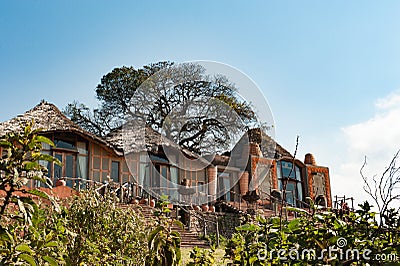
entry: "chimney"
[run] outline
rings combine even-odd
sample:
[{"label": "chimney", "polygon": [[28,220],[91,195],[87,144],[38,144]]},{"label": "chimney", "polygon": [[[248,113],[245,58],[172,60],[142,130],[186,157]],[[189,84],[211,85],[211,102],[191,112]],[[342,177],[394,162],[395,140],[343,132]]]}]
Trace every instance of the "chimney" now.
[{"label": "chimney", "polygon": [[263,157],[263,155],[260,148],[259,144],[253,142],[249,142],[249,154],[254,156]]},{"label": "chimney", "polygon": [[314,165],[315,167],[316,163],[315,159],[313,155],[314,154],[309,153],[308,152],[305,156],[304,162],[305,164]]}]

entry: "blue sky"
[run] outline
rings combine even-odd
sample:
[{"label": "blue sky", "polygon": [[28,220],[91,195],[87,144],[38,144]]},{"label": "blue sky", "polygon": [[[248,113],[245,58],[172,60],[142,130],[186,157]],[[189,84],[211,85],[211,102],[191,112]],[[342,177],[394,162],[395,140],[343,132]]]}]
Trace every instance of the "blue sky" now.
[{"label": "blue sky", "polygon": [[[2,107],[0,114],[1,122],[29,109],[44,98],[62,108],[74,99],[95,106],[94,89],[102,76],[117,66],[128,65],[139,67],[149,63],[165,60],[180,62],[194,60],[212,60],[228,64],[242,71],[253,79],[266,95],[275,118],[277,140],[291,152],[294,148],[296,136],[300,136],[299,158],[303,159],[306,152],[314,153],[317,163],[330,166],[334,193],[361,194],[358,171],[365,154],[378,164],[371,170],[379,173],[394,151],[400,147],[400,128],[397,132],[395,111],[399,109],[400,101],[396,101],[400,86],[400,1],[252,1],[248,3],[240,1],[36,1],[0,1],[0,68]],[[354,146],[354,141],[374,141],[366,149]],[[373,149],[378,146],[385,146],[380,153]],[[386,143],[382,145],[382,135]]]}]

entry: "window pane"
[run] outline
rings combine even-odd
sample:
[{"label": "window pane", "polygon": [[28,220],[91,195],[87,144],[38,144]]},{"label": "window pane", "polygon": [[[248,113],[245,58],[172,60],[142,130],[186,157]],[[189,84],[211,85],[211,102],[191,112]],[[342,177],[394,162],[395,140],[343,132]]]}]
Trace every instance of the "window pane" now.
[{"label": "window pane", "polygon": [[178,184],[179,180],[178,182],[178,168],[174,167],[170,167],[171,182],[174,184]]},{"label": "window pane", "polygon": [[119,182],[119,162],[115,161],[112,161],[111,177],[114,182]]},{"label": "window pane", "polygon": [[[46,176],[49,177],[51,177],[51,163],[47,161],[43,160],[39,160],[39,164],[47,168],[47,172]],[[50,151],[45,151],[43,149],[41,153],[44,154],[50,155]],[[40,181],[37,182],[40,183]]]},{"label": "window pane", "polygon": [[297,166],[295,167],[296,171],[296,179],[300,181],[302,180],[301,177],[301,172],[299,167]]},{"label": "window pane", "polygon": [[104,182],[108,181],[108,172],[102,172],[101,178],[102,177],[101,181]]},{"label": "window pane", "polygon": [[197,180],[200,182],[204,182],[204,184],[206,180],[205,179],[205,171],[203,170],[199,170],[201,171],[197,171]]},{"label": "window pane", "polygon": [[[277,178],[280,179],[282,178],[281,167],[281,162],[277,162],[276,164],[277,168]],[[279,189],[281,189],[280,186]]]},{"label": "window pane", "polygon": [[297,187],[298,199],[302,201],[304,201],[303,196],[302,189],[302,185],[299,181],[299,183],[297,183]]},{"label": "window pane", "polygon": [[129,175],[127,174],[122,174],[122,181],[123,183],[131,181],[129,179]]},{"label": "window pane", "polygon": [[96,169],[100,169],[100,158],[98,157],[94,157],[93,160],[93,168]]},{"label": "window pane", "polygon": [[225,178],[223,179],[225,191],[227,192],[226,195],[226,201],[230,201],[231,200],[230,197],[229,188],[230,190],[230,180],[227,178]]},{"label": "window pane", "polygon": [[[75,177],[74,174],[74,158],[76,158],[72,155],[66,155],[65,170],[66,177]],[[73,181],[69,180],[67,180],[67,186],[73,187]]]},{"label": "window pane", "polygon": [[93,181],[101,182],[100,181],[100,172],[96,171],[94,171],[93,174]]},{"label": "window pane", "polygon": [[229,190],[229,173],[224,172],[220,172],[219,174],[218,172],[218,185],[217,192],[221,195],[220,199],[223,200],[228,200],[229,196],[227,196],[231,193],[226,194]]},{"label": "window pane", "polygon": [[[62,167],[56,164],[54,164],[54,178],[61,178],[63,173],[62,172]],[[62,163],[63,163],[62,160],[62,154],[56,154],[55,157]]]},{"label": "window pane", "polygon": [[71,149],[75,150],[75,143],[71,141],[62,140],[58,139],[57,138],[54,142],[55,146],[59,148]]},{"label": "window pane", "polygon": [[296,183],[295,183],[291,181],[289,182],[287,182],[286,189],[286,201],[290,204],[295,206],[296,188]]},{"label": "window pane", "polygon": [[[295,178],[295,174],[294,169],[292,171],[292,163],[290,162],[283,162],[285,161],[281,162],[282,166],[282,171],[283,177],[289,178],[287,177],[294,178]],[[290,177],[289,175],[290,173]]]},{"label": "window pane", "polygon": [[85,142],[77,142],[77,149],[80,154],[88,154],[87,146]]},{"label": "window pane", "polygon": [[160,184],[160,167],[159,165],[155,165],[153,175],[152,173],[152,178],[151,183],[152,187],[156,189],[157,188],[159,188]]},{"label": "window pane", "polygon": [[86,156],[78,156],[78,163],[77,172],[77,176],[82,178],[87,179],[88,175],[88,157]]},{"label": "window pane", "polygon": [[102,158],[102,170],[109,170],[109,159],[107,158]]}]

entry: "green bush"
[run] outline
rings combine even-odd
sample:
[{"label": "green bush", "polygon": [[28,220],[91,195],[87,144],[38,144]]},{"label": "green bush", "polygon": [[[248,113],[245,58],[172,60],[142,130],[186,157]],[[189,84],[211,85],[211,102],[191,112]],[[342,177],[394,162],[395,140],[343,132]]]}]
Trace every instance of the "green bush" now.
[{"label": "green bush", "polygon": [[147,237],[150,232],[150,227],[145,223],[144,219],[139,210],[135,210],[131,208],[124,209],[115,205],[113,196],[100,196],[94,191],[83,191],[69,203],[70,207],[65,212],[66,227],[71,233],[65,243],[65,259],[69,265],[79,265],[83,263],[93,265],[144,265],[144,257],[147,251]]},{"label": "green bush", "polygon": [[180,233],[172,228],[173,224],[175,224],[183,229],[183,225],[182,223],[167,216],[171,211],[166,207],[169,203],[167,200],[167,196],[161,198],[161,199],[154,214],[156,217],[154,225],[155,229],[151,231],[148,237],[148,251],[146,257],[146,266],[171,266],[180,265],[181,261],[181,250],[180,246],[181,240]]},{"label": "green bush", "polygon": [[[289,210],[299,213],[300,217],[287,221],[278,217],[267,218],[260,216],[252,223],[248,223],[236,228],[237,232],[228,241],[226,248],[226,257],[230,259],[237,265],[281,265],[287,263],[294,265],[363,265],[371,264],[378,265],[383,262],[374,260],[376,254],[383,254],[390,261],[399,261],[400,249],[399,233],[400,229],[397,222],[381,227],[376,223],[375,214],[371,211],[371,207],[367,202],[361,205],[358,211],[344,215],[339,215],[331,211],[318,212],[314,209],[310,213],[304,210],[293,208]],[[390,220],[399,220],[398,214],[393,211]],[[367,257],[362,255],[366,251]],[[315,252],[315,256],[311,252]]]}]

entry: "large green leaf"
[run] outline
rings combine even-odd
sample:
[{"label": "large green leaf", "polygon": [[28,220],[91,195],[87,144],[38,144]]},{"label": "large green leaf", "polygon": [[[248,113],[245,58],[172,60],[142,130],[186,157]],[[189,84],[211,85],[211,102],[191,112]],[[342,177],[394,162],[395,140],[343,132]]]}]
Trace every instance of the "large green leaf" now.
[{"label": "large green leaf", "polygon": [[35,139],[36,141],[40,142],[45,143],[53,147],[54,147],[54,143],[49,139],[46,137],[42,136],[38,135],[40,136],[36,136]]},{"label": "large green leaf", "polygon": [[253,224],[246,224],[241,226],[240,226],[236,228],[236,230],[241,231],[255,231],[257,230],[257,226]]},{"label": "large green leaf", "polygon": [[151,250],[153,246],[154,248],[154,242],[153,244],[155,236],[161,231],[163,230],[163,227],[162,226],[158,226],[157,228],[150,232],[149,236],[148,237],[149,247]]},{"label": "large green leaf", "polygon": [[293,219],[295,220],[290,221],[287,226],[288,226],[288,227],[291,231],[295,231],[295,230],[299,229],[300,221],[299,219]]},{"label": "large green leaf", "polygon": [[16,249],[16,250],[21,252],[26,253],[32,254],[33,252],[31,248],[26,244],[21,244],[17,246]]},{"label": "large green leaf", "polygon": [[49,263],[51,266],[58,266],[58,262],[52,257],[48,256],[43,256],[42,259]]},{"label": "large green leaf", "polygon": [[46,242],[45,247],[56,247],[60,244],[56,241],[51,241],[47,243]]},{"label": "large green leaf", "polygon": [[58,165],[62,165],[62,163],[56,158],[50,155],[46,154],[41,154],[34,159],[47,161],[49,162],[53,162]]},{"label": "large green leaf", "polygon": [[25,172],[26,171],[35,170],[40,169],[40,164],[36,161],[26,161],[24,162],[23,163]]},{"label": "large green leaf", "polygon": [[35,260],[31,255],[24,253],[20,254],[19,253],[18,257],[23,260],[27,262],[28,263],[30,264],[28,265],[35,266],[37,265]]},{"label": "large green leaf", "polygon": [[10,141],[0,140],[0,146],[4,148],[8,148],[12,147],[12,143],[8,142]]},{"label": "large green leaf", "polygon": [[32,180],[36,180],[41,182],[43,183],[47,183],[46,177],[45,176],[41,176],[35,175],[31,177]]},{"label": "large green leaf", "polygon": [[32,190],[27,190],[26,193],[37,196],[44,199],[51,200],[53,199],[45,192],[37,189],[30,189]]}]

